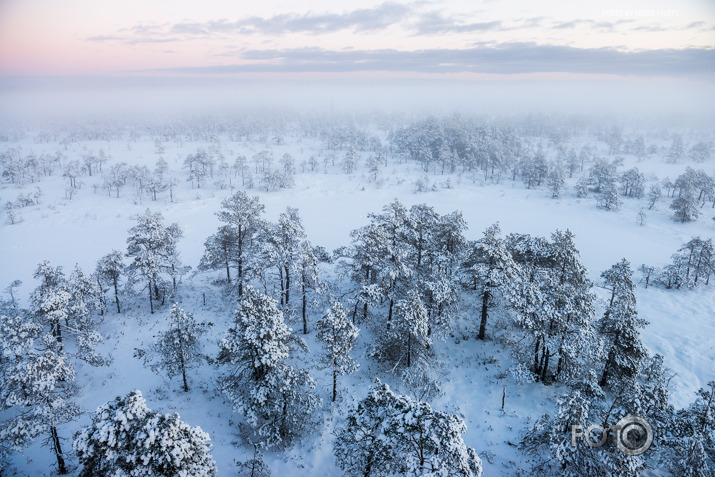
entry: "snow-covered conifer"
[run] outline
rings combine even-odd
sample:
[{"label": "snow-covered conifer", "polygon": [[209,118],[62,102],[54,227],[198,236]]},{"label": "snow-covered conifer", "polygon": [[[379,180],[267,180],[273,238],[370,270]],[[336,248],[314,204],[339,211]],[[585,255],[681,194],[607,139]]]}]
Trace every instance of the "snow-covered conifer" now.
[{"label": "snow-covered conifer", "polygon": [[317,323],[317,337],[323,342],[324,350],[322,356],[323,364],[332,369],[333,383],[332,401],[335,402],[337,395],[337,376],[354,372],[360,366],[349,354],[355,345],[359,331],[347,317],[345,310],[340,303],[336,302]]},{"label": "snow-covered conifer", "polygon": [[263,267],[273,267],[276,271],[276,276],[280,289],[279,299],[281,306],[289,306],[290,296],[292,271],[298,268],[301,241],[306,237],[297,209],[288,207],[285,212],[281,213],[277,223],[266,228],[263,249],[264,262]]},{"label": "snow-covered conifer", "polygon": [[504,292],[503,288],[509,285],[511,279],[515,277],[517,267],[500,236],[500,229],[497,222],[485,230],[484,237],[472,244],[471,249],[463,265],[464,272],[469,285],[481,296],[481,318],[478,339],[485,339],[489,308],[499,292]]},{"label": "snow-covered conifer", "polygon": [[189,390],[186,371],[202,361],[200,338],[205,331],[205,324],[196,322],[192,314],[186,312],[176,304],[174,304],[169,317],[169,329],[159,334],[152,349],[158,356],[157,362],[151,366],[156,370],[165,370],[170,378],[180,374],[182,376],[183,388],[185,392]]},{"label": "snow-covered conifer", "polygon": [[235,409],[243,413],[247,419],[256,442],[270,446],[288,445],[314,422],[313,412],[321,401],[312,391],[315,385],[311,377],[304,371],[295,369],[284,363],[289,354],[290,344],[297,341],[291,337],[291,331],[283,322],[283,315],[275,300],[254,290],[251,286],[247,286],[234,319],[234,325],[220,344],[219,362],[225,365],[228,369],[221,379],[221,386],[228,399],[233,403]]},{"label": "snow-covered conifer", "polygon": [[100,277],[100,281],[105,280],[110,282],[114,290],[115,302],[117,309],[117,313],[121,313],[119,297],[119,280],[125,268],[123,261],[124,256],[122,252],[115,250],[101,258],[98,262],[96,268],[96,274]]},{"label": "snow-covered conifer", "polygon": [[251,271],[251,261],[255,258],[257,243],[255,239],[257,235],[264,227],[264,221],[260,218],[264,211],[264,206],[259,201],[258,197],[249,198],[245,191],[239,191],[222,201],[222,210],[216,213],[220,221],[230,227],[235,237],[235,259],[237,271],[238,295],[242,296],[247,273]]},{"label": "snow-covered conifer", "polygon": [[641,361],[646,355],[646,350],[641,342],[638,330],[646,325],[646,321],[638,317],[636,306],[635,286],[631,279],[633,273],[627,260],[623,259],[601,274],[605,284],[611,291],[611,296],[605,313],[599,324],[601,332],[608,341],[608,355],[600,382],[601,387],[624,378],[632,377],[638,372]]},{"label": "snow-covered conifer", "polygon": [[42,261],[34,272],[33,277],[41,281],[40,286],[34,290],[31,296],[31,302],[36,315],[42,323],[49,326],[53,335],[58,342],[62,343],[62,330],[64,323],[68,321],[70,310],[71,294],[68,289],[65,277],[61,267],[52,267],[48,261]]},{"label": "snow-covered conifer", "polygon": [[218,232],[208,237],[205,242],[205,251],[199,264],[199,270],[216,270],[225,269],[227,282],[231,284],[231,267],[235,265],[237,261],[237,251],[238,238],[233,228],[227,225],[219,226]]},{"label": "snow-covered conifer", "polygon": [[127,240],[127,257],[133,258],[127,270],[131,281],[143,280],[148,291],[151,313],[154,314],[154,307],[153,300],[159,300],[160,286],[163,282],[162,274],[178,271],[176,255],[176,242],[181,235],[181,231],[176,223],[169,226],[164,226],[164,220],[161,213],[152,213],[148,208],[144,214],[140,214],[135,217],[137,224],[131,228]]},{"label": "snow-covered conifer", "polygon": [[[26,336],[16,336],[9,340],[5,336],[1,343],[3,347],[3,355],[23,349],[23,355],[17,355],[3,367],[4,381],[0,389],[0,401],[6,417],[0,429],[0,440],[10,447],[21,450],[40,435],[44,435],[57,460],[57,473],[66,475],[67,469],[57,427],[73,420],[80,414],[80,409],[71,399],[76,393],[75,381],[76,371],[61,352],[54,337],[49,335],[44,335],[42,346],[38,347],[32,337],[36,330],[25,328]],[[3,319],[4,328],[10,323]],[[13,349],[6,348],[9,344]]]},{"label": "snow-covered conifer", "polygon": [[478,476],[482,474],[481,461],[473,448],[467,447],[461,435],[466,431],[466,425],[458,416],[432,409],[429,404],[413,400],[406,396],[396,395],[386,384],[378,382],[356,408],[349,411],[345,427],[338,429],[333,449],[339,466],[347,476],[380,475],[445,475]]},{"label": "snow-covered conifer", "polygon": [[123,397],[118,397],[98,408],[90,424],[75,435],[73,448],[82,466],[80,477],[103,475],[128,475],[140,477],[201,476],[215,476],[217,472],[216,465],[210,453],[212,448],[209,435],[198,427],[192,427],[181,420],[178,414],[160,414],[148,408],[140,391],[136,390]]}]

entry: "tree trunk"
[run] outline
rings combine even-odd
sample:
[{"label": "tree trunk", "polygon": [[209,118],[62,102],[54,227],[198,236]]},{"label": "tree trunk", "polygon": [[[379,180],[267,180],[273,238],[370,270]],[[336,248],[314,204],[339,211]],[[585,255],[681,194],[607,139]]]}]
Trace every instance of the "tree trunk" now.
[{"label": "tree trunk", "polygon": [[332,402],[336,402],[337,392],[337,362],[335,358],[333,360],[333,385]]},{"label": "tree trunk", "polygon": [[239,223],[238,230],[238,274],[237,278],[239,283],[238,286],[238,292],[240,298],[243,294],[243,244],[242,231],[242,227]]},{"label": "tree trunk", "polygon": [[308,333],[307,326],[307,299],[306,292],[305,281],[303,281],[302,286],[302,309],[303,329],[303,333],[306,334]]},{"label": "tree trunk", "polygon": [[598,386],[605,387],[608,381],[609,374],[609,370],[611,363],[614,358],[614,346],[612,346],[609,352],[608,358],[604,367],[603,373],[600,381]]},{"label": "tree trunk", "polygon": [[117,308],[117,314],[121,313],[119,300],[118,295],[118,288],[117,277],[114,277],[113,281],[115,294],[115,300]]},{"label": "tree trunk", "polygon": [[67,474],[67,470],[64,459],[62,453],[61,447],[61,443],[55,426],[50,426],[51,440],[51,444],[56,456],[57,460],[58,470],[58,474],[62,475]]},{"label": "tree trunk", "polygon": [[285,302],[286,306],[287,306],[289,302],[290,290],[290,276],[289,267],[285,265]]},{"label": "tree trunk", "polygon": [[388,316],[387,324],[387,328],[388,332],[391,328],[391,325],[393,309],[393,300],[394,299],[390,298],[390,302]]},{"label": "tree trunk", "polygon": [[407,355],[407,367],[411,367],[411,341],[412,335],[410,332],[408,335]]},{"label": "tree trunk", "polygon": [[53,328],[53,335],[56,339],[58,343],[62,343],[61,326],[61,324],[58,320]]},{"label": "tree trunk", "polygon": [[184,392],[188,392],[189,390],[187,382],[185,365],[184,360],[182,355],[180,362],[180,365],[182,370],[182,374],[183,382]]},{"label": "tree trunk", "polygon": [[230,272],[230,267],[229,262],[230,261],[226,260],[225,264],[227,276],[227,281],[230,285],[231,281]]},{"label": "tree trunk", "polygon": [[549,355],[549,350],[547,347],[544,352],[545,360],[542,370],[541,378],[542,382],[546,380],[548,369],[550,356]]},{"label": "tree trunk", "polygon": [[149,293],[149,298],[151,314],[155,313],[154,312],[152,298],[151,282],[148,287]]},{"label": "tree trunk", "polygon": [[483,340],[485,339],[485,333],[488,316],[488,306],[490,295],[488,287],[485,287],[483,294],[480,329],[479,330],[478,339]]},{"label": "tree trunk", "polygon": [[283,268],[282,266],[278,266],[279,276],[280,285],[281,289],[280,296],[280,304],[282,308],[285,304],[285,286],[283,274]]}]

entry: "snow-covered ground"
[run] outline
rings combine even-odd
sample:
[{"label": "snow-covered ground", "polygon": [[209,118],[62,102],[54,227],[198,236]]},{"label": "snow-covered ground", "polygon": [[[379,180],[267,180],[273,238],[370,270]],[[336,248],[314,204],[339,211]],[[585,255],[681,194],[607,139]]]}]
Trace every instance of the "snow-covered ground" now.
[{"label": "snow-covered ground", "polygon": [[[481,183],[461,174],[428,177],[438,190],[416,194],[413,182],[425,176],[416,163],[394,161],[382,171],[383,183],[378,187],[369,180],[362,160],[353,174],[344,174],[337,165],[324,172],[298,172],[294,188],[272,192],[250,189],[266,205],[266,218],[273,220],[288,206],[298,208],[309,240],[330,250],[350,243],[350,231],[369,222],[367,216],[396,198],[408,205],[426,203],[442,213],[460,209],[468,225],[467,238],[477,239],[485,228],[498,221],[504,233],[517,232],[548,236],[557,229],[571,229],[591,279],[598,284],[600,273],[624,257],[636,268],[641,264],[664,266],[676,250],[693,236],[715,237],[714,211],[707,204],[699,220],[684,224],[673,222],[666,196],[649,211],[646,223],[639,226],[636,216],[646,205],[645,199],[625,199],[619,211],[597,209],[595,198],[577,199],[571,191],[576,179],[568,179],[568,190],[561,199],[552,199],[545,188],[526,189],[522,183],[505,178],[499,183]],[[41,204],[21,209],[22,223],[0,225],[0,286],[19,278],[24,284],[16,291],[23,307],[37,283],[31,276],[38,263],[45,259],[69,272],[76,262],[89,273],[99,258],[113,249],[124,250],[133,215],[148,209],[162,212],[168,223],[177,222],[185,232],[178,246],[184,263],[196,268],[206,239],[220,225],[215,213],[231,189],[220,190],[210,183],[200,189],[192,189],[182,165],[184,157],[209,143],[186,142],[180,146],[166,141],[164,154],[156,153],[153,138],[146,136],[130,141],[81,141],[67,146],[24,139],[18,143],[0,143],[0,151],[20,145],[24,154],[63,151],[69,160],[102,148],[112,157],[104,167],[104,174],[113,163],[146,164],[151,170],[160,155],[166,159],[172,172],[182,180],[172,203],[164,192],[156,203],[146,196],[139,201],[127,186],[118,199],[101,190],[101,175],[81,177],[82,187],[71,200],[65,198],[66,180],[57,174],[21,188],[8,184],[0,185],[0,199],[3,204],[20,194],[42,188]],[[432,405],[437,408],[463,414],[468,427],[464,442],[476,449],[484,463],[485,475],[514,475],[525,466],[525,458],[513,445],[528,422],[553,409],[550,399],[560,391],[559,387],[517,383],[503,375],[513,362],[507,349],[495,342],[476,342],[477,313],[466,307],[450,336],[435,346],[444,364],[443,393]],[[220,476],[235,474],[234,461],[245,461],[253,451],[237,444],[236,423],[239,419],[215,388],[216,369],[206,364],[190,372],[190,393],[181,392],[179,383],[154,374],[133,355],[135,348],[143,348],[165,325],[170,307],[165,306],[151,316],[143,299],[129,300],[121,316],[110,310],[100,329],[106,340],[101,350],[114,358],[110,367],[79,366],[80,406],[90,412],[103,403],[138,387],[154,411],[178,412],[186,423],[200,426],[211,435]],[[674,371],[671,399],[675,407],[684,407],[694,399],[694,392],[712,378],[715,367],[715,284],[698,289],[673,291],[639,286],[637,291],[639,314],[651,323],[641,334],[649,352],[664,354],[666,365]],[[362,398],[375,376],[390,382],[366,356],[364,340],[355,353],[361,364],[360,371],[341,380],[341,400],[335,405],[330,404],[330,381],[327,370],[311,369],[324,402],[325,419],[321,427],[286,452],[266,452],[265,458],[274,475],[339,475],[332,452],[332,430],[352,404]],[[187,275],[180,286],[181,307],[214,324],[206,340],[205,352],[213,356],[230,320],[236,301],[210,282],[218,273]],[[249,157],[269,147],[278,159],[287,151],[299,162],[321,151],[319,141],[288,137],[285,146],[253,144],[222,138],[220,148],[230,162],[239,152]],[[22,475],[50,475],[53,454],[38,441],[12,461]],[[657,154],[640,161],[625,155],[624,169],[636,166],[651,180],[677,177],[689,163],[668,164]],[[88,415],[59,429],[61,436],[68,438],[89,420]],[[307,363],[320,348],[313,333],[306,338],[312,354],[302,358]],[[505,409],[501,409],[502,391],[506,392]],[[299,323],[289,323],[297,331]]]}]

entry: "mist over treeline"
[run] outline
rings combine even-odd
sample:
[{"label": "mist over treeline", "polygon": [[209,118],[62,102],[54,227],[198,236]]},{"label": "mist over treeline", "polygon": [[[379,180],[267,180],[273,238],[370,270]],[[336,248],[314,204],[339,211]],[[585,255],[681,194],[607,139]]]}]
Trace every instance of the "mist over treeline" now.
[{"label": "mist over treeline", "polygon": [[71,120],[162,120],[190,115],[219,115],[274,111],[326,114],[380,112],[388,114],[426,115],[458,113],[472,115],[501,116],[539,114],[620,116],[644,120],[663,119],[702,125],[704,121],[711,123],[715,109],[715,87],[711,82],[679,80],[608,79],[592,80],[510,79],[502,80],[424,79],[312,79],[120,77],[6,77],[0,79],[0,123],[7,127],[22,121]]}]

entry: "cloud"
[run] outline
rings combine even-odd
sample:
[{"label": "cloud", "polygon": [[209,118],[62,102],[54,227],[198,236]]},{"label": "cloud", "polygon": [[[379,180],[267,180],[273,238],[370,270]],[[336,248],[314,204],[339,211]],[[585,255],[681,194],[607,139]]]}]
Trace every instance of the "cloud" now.
[{"label": "cloud", "polygon": [[384,29],[402,21],[411,15],[412,9],[415,4],[400,4],[392,2],[386,2],[371,8],[364,8],[341,13],[329,13],[281,14],[270,17],[249,17],[233,21],[223,19],[199,23],[189,22],[175,24],[169,28],[167,33],[176,34],[184,34],[194,36],[205,36],[217,34],[264,34],[277,35],[289,33],[299,33],[320,34],[331,33],[343,30],[352,30],[356,32],[367,32]]},{"label": "cloud", "polygon": [[411,24],[410,28],[414,30],[414,34],[419,35],[432,35],[448,33],[463,33],[505,30],[502,21],[491,21],[464,23],[454,18],[445,17],[436,11],[432,13],[421,15],[418,20]]},{"label": "cloud", "polygon": [[280,50],[251,50],[240,53],[241,64],[175,68],[167,70],[175,73],[218,74],[267,72],[297,73],[302,72],[324,73],[329,72],[363,72],[370,71],[436,73],[481,73],[516,74],[558,72],[666,77],[697,77],[713,79],[715,71],[715,50],[694,48],[678,50],[668,49],[626,52],[610,48],[586,49],[554,45],[541,45],[530,43],[508,43],[490,47],[478,47],[467,49],[440,49],[409,51],[400,51],[391,49],[334,51],[317,48],[303,48]]}]

